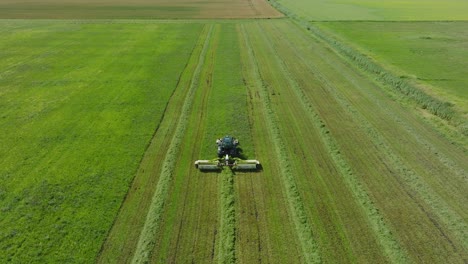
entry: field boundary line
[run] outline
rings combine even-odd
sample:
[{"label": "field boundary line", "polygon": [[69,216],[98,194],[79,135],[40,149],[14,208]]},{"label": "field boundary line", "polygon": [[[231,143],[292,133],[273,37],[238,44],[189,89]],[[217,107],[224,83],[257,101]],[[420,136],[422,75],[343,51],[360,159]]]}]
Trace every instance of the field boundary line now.
[{"label": "field boundary line", "polygon": [[162,214],[167,197],[174,170],[176,163],[176,158],[180,150],[180,146],[186,129],[195,92],[197,90],[199,83],[199,78],[204,61],[207,53],[213,27],[211,24],[204,43],[202,51],[199,57],[199,61],[193,74],[189,90],[186,96],[177,124],[177,126],[166,155],[162,166],[161,173],[146,219],[145,224],[141,233],[135,253],[132,260],[132,263],[146,263],[150,261],[153,247],[155,244],[156,234],[161,220]]},{"label": "field boundary line", "polygon": [[290,163],[285,154],[287,152],[278,127],[275,124],[276,120],[270,99],[258,65],[254,59],[255,53],[250,43],[248,35],[245,31],[245,28],[241,24],[241,32],[245,43],[244,44],[247,49],[247,57],[252,68],[252,73],[257,81],[254,85],[259,90],[263,108],[266,110],[266,118],[268,129],[273,136],[272,140],[277,158],[280,164],[281,174],[293,219],[305,259],[307,263],[321,263],[322,261],[319,246],[313,235],[312,228],[306,215],[303,202],[298,191],[297,185],[292,174]]}]

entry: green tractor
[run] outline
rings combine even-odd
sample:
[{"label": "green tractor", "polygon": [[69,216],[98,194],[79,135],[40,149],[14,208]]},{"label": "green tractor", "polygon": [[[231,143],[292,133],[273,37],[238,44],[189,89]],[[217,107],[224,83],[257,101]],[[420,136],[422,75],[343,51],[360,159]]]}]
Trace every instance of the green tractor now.
[{"label": "green tractor", "polygon": [[238,147],[239,141],[235,138],[231,136],[226,136],[216,140],[217,150],[218,157],[212,160],[199,160],[195,161],[195,167],[203,171],[218,171],[223,169],[223,167],[228,167],[234,170],[243,171],[252,171],[261,169],[260,161],[256,160],[244,160],[240,158],[240,151]]}]

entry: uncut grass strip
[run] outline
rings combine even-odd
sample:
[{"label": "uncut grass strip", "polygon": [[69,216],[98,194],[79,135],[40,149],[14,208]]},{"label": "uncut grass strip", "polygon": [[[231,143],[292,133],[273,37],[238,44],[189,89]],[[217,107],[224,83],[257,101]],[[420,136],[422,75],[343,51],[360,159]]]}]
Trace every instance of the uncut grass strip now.
[{"label": "uncut grass strip", "polygon": [[280,131],[276,124],[277,121],[269,99],[269,94],[263,82],[257,61],[255,59],[255,53],[250,44],[249,37],[246,33],[244,28],[242,28],[242,33],[248,52],[250,62],[249,63],[252,67],[257,83],[255,84],[262,99],[262,105],[265,110],[266,114],[268,129],[273,136],[272,139],[276,156],[279,161],[281,169],[281,174],[288,199],[291,212],[292,212],[297,234],[300,240],[304,256],[307,263],[321,263],[322,261],[319,250],[319,247],[314,237],[312,230],[313,230],[306,215],[303,202],[297,190],[297,187],[289,165],[289,161],[285,157],[286,149],[280,135]]},{"label": "uncut grass strip", "polygon": [[[341,153],[339,145],[333,137],[318,113],[313,103],[308,99],[309,94],[305,92],[303,87],[297,82],[295,77],[290,70],[286,62],[279,56],[278,57],[283,72],[290,78],[287,78],[292,89],[291,89],[296,95],[300,104],[308,111],[308,115],[311,119],[313,124],[320,134],[329,154],[339,170],[340,174],[351,191],[354,197],[363,208],[368,218],[374,232],[391,262],[398,263],[408,263],[408,258],[397,239],[392,234],[379,211],[374,205],[367,191],[363,188],[363,184],[356,178],[351,166],[346,160]],[[295,64],[305,58],[296,53]],[[278,27],[276,28],[272,31],[281,32]],[[275,54],[282,54],[275,48]],[[288,43],[286,46],[293,47],[292,43]],[[307,65],[309,62],[302,61]],[[272,43],[278,43],[273,40]],[[296,49],[291,49],[296,52]]]},{"label": "uncut grass strip", "polygon": [[172,180],[173,173],[178,154],[180,150],[180,145],[184,134],[191,108],[193,98],[199,84],[199,77],[204,59],[208,49],[212,27],[211,27],[204,44],[203,49],[200,55],[198,64],[194,72],[188,93],[183,105],[174,136],[173,137],[162,166],[160,178],[150,206],[146,220],[139,239],[135,254],[132,260],[132,263],[143,263],[148,262],[151,257],[151,253],[155,243],[156,234],[167,195],[169,186]]},{"label": "uncut grass strip", "polygon": [[[390,143],[381,134],[364,116],[343,97],[317,67],[309,63],[306,58],[295,49],[296,61],[302,61],[314,74],[321,82],[327,90],[336,100],[340,105],[350,113],[359,125],[368,135],[374,145],[379,146],[380,151],[383,151],[384,155],[398,172],[398,174],[410,189],[421,197],[429,206],[434,214],[438,216],[449,230],[463,243],[465,248],[468,246],[466,241],[468,227],[462,216],[455,212],[447,202],[439,195],[437,190],[435,190],[425,181],[423,176],[414,171],[396,152]],[[309,95],[295,83],[296,91],[300,89],[302,94],[298,97],[306,101]],[[450,170],[456,175],[466,179],[466,172],[461,171],[456,171]],[[312,107],[311,102],[307,102],[303,105]],[[435,226],[440,226],[431,218]],[[400,119],[394,123],[403,123]],[[424,142],[422,145],[428,145],[428,142]],[[373,101],[379,102],[375,97]],[[453,168],[449,165],[448,169]],[[392,117],[397,118],[394,114]],[[277,32],[280,29],[276,28]],[[286,66],[284,69],[287,72]]]},{"label": "uncut grass strip", "polygon": [[[399,175],[405,175],[409,178],[415,180],[414,173],[399,157],[393,150],[386,150],[384,156],[390,158],[393,163],[395,168],[399,171]],[[449,208],[447,204],[435,194],[434,190],[429,190],[422,196],[427,196],[423,199],[427,203],[438,203],[439,205],[437,208],[433,207],[433,211],[438,212],[439,216],[442,214],[447,214],[447,208]],[[450,217],[451,219],[448,225],[456,231],[460,233],[459,238],[462,241],[466,241],[465,236],[461,230],[466,230],[463,218],[452,212]],[[374,145],[383,146],[388,148],[393,144],[390,144],[380,137],[378,131],[366,125],[362,130],[367,132]],[[321,80],[325,85],[330,94],[336,97],[336,91],[334,91],[335,87],[329,83],[325,77],[321,78]],[[346,110],[357,114],[357,110],[353,109],[345,99],[337,99]],[[424,182],[421,177],[418,178],[418,183],[414,183],[413,189],[428,187]],[[320,76],[322,74],[309,63],[309,68],[316,76]],[[297,53],[295,63],[298,61],[303,60],[304,64],[307,65],[308,58],[303,58]],[[435,228],[440,229],[439,224],[428,214],[428,219],[432,222]],[[370,123],[366,119],[361,117],[356,121],[366,124]],[[433,196],[428,200],[427,195]],[[412,193],[407,192],[408,195],[412,196]],[[428,210],[421,207],[424,212]],[[451,238],[445,237],[449,242]],[[418,206],[422,206],[418,201]],[[440,231],[444,234],[443,230]],[[303,55],[302,51],[300,54]],[[374,99],[378,101],[375,97]]]}]

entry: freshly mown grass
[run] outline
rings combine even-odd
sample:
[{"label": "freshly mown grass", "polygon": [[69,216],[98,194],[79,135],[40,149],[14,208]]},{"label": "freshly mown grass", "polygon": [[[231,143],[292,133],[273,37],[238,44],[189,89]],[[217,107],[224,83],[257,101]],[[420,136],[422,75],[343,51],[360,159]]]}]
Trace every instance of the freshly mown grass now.
[{"label": "freshly mown grass", "polygon": [[454,0],[442,1],[432,0],[428,1],[422,0],[396,0],[378,1],[356,0],[342,0],[338,1],[328,0],[318,0],[314,1],[304,0],[269,0],[278,3],[286,7],[299,16],[307,20],[321,21],[352,20],[411,20],[415,21],[422,20],[464,20],[468,19],[468,3],[463,1]]},{"label": "freshly mown grass", "polygon": [[159,24],[155,23],[119,24],[83,22],[21,21],[1,21],[2,27],[0,71],[0,109],[2,113],[0,141],[0,206],[1,210],[0,259],[16,262],[88,262],[94,259],[110,227],[144,152],[197,39],[201,26],[197,24]]}]

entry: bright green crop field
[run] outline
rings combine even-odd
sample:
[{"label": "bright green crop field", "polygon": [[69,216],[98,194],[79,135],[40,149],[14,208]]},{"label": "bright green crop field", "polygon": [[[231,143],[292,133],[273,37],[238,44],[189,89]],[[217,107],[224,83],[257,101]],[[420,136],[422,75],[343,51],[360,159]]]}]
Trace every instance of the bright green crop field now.
[{"label": "bright green crop field", "polygon": [[341,40],[382,64],[397,72],[404,77],[423,86],[426,91],[455,104],[463,113],[468,113],[468,76],[467,72],[468,66],[468,22],[333,22],[325,23],[318,23],[323,28],[331,31],[336,35],[340,36]]},{"label": "bright green crop field", "polygon": [[414,21],[425,20],[468,20],[468,2],[460,0],[452,0],[442,1],[432,0],[428,1],[422,0],[391,0],[379,1],[357,0],[275,0],[275,1],[284,6],[305,19],[314,21],[343,20],[387,20],[391,21],[404,20],[410,20]]}]

